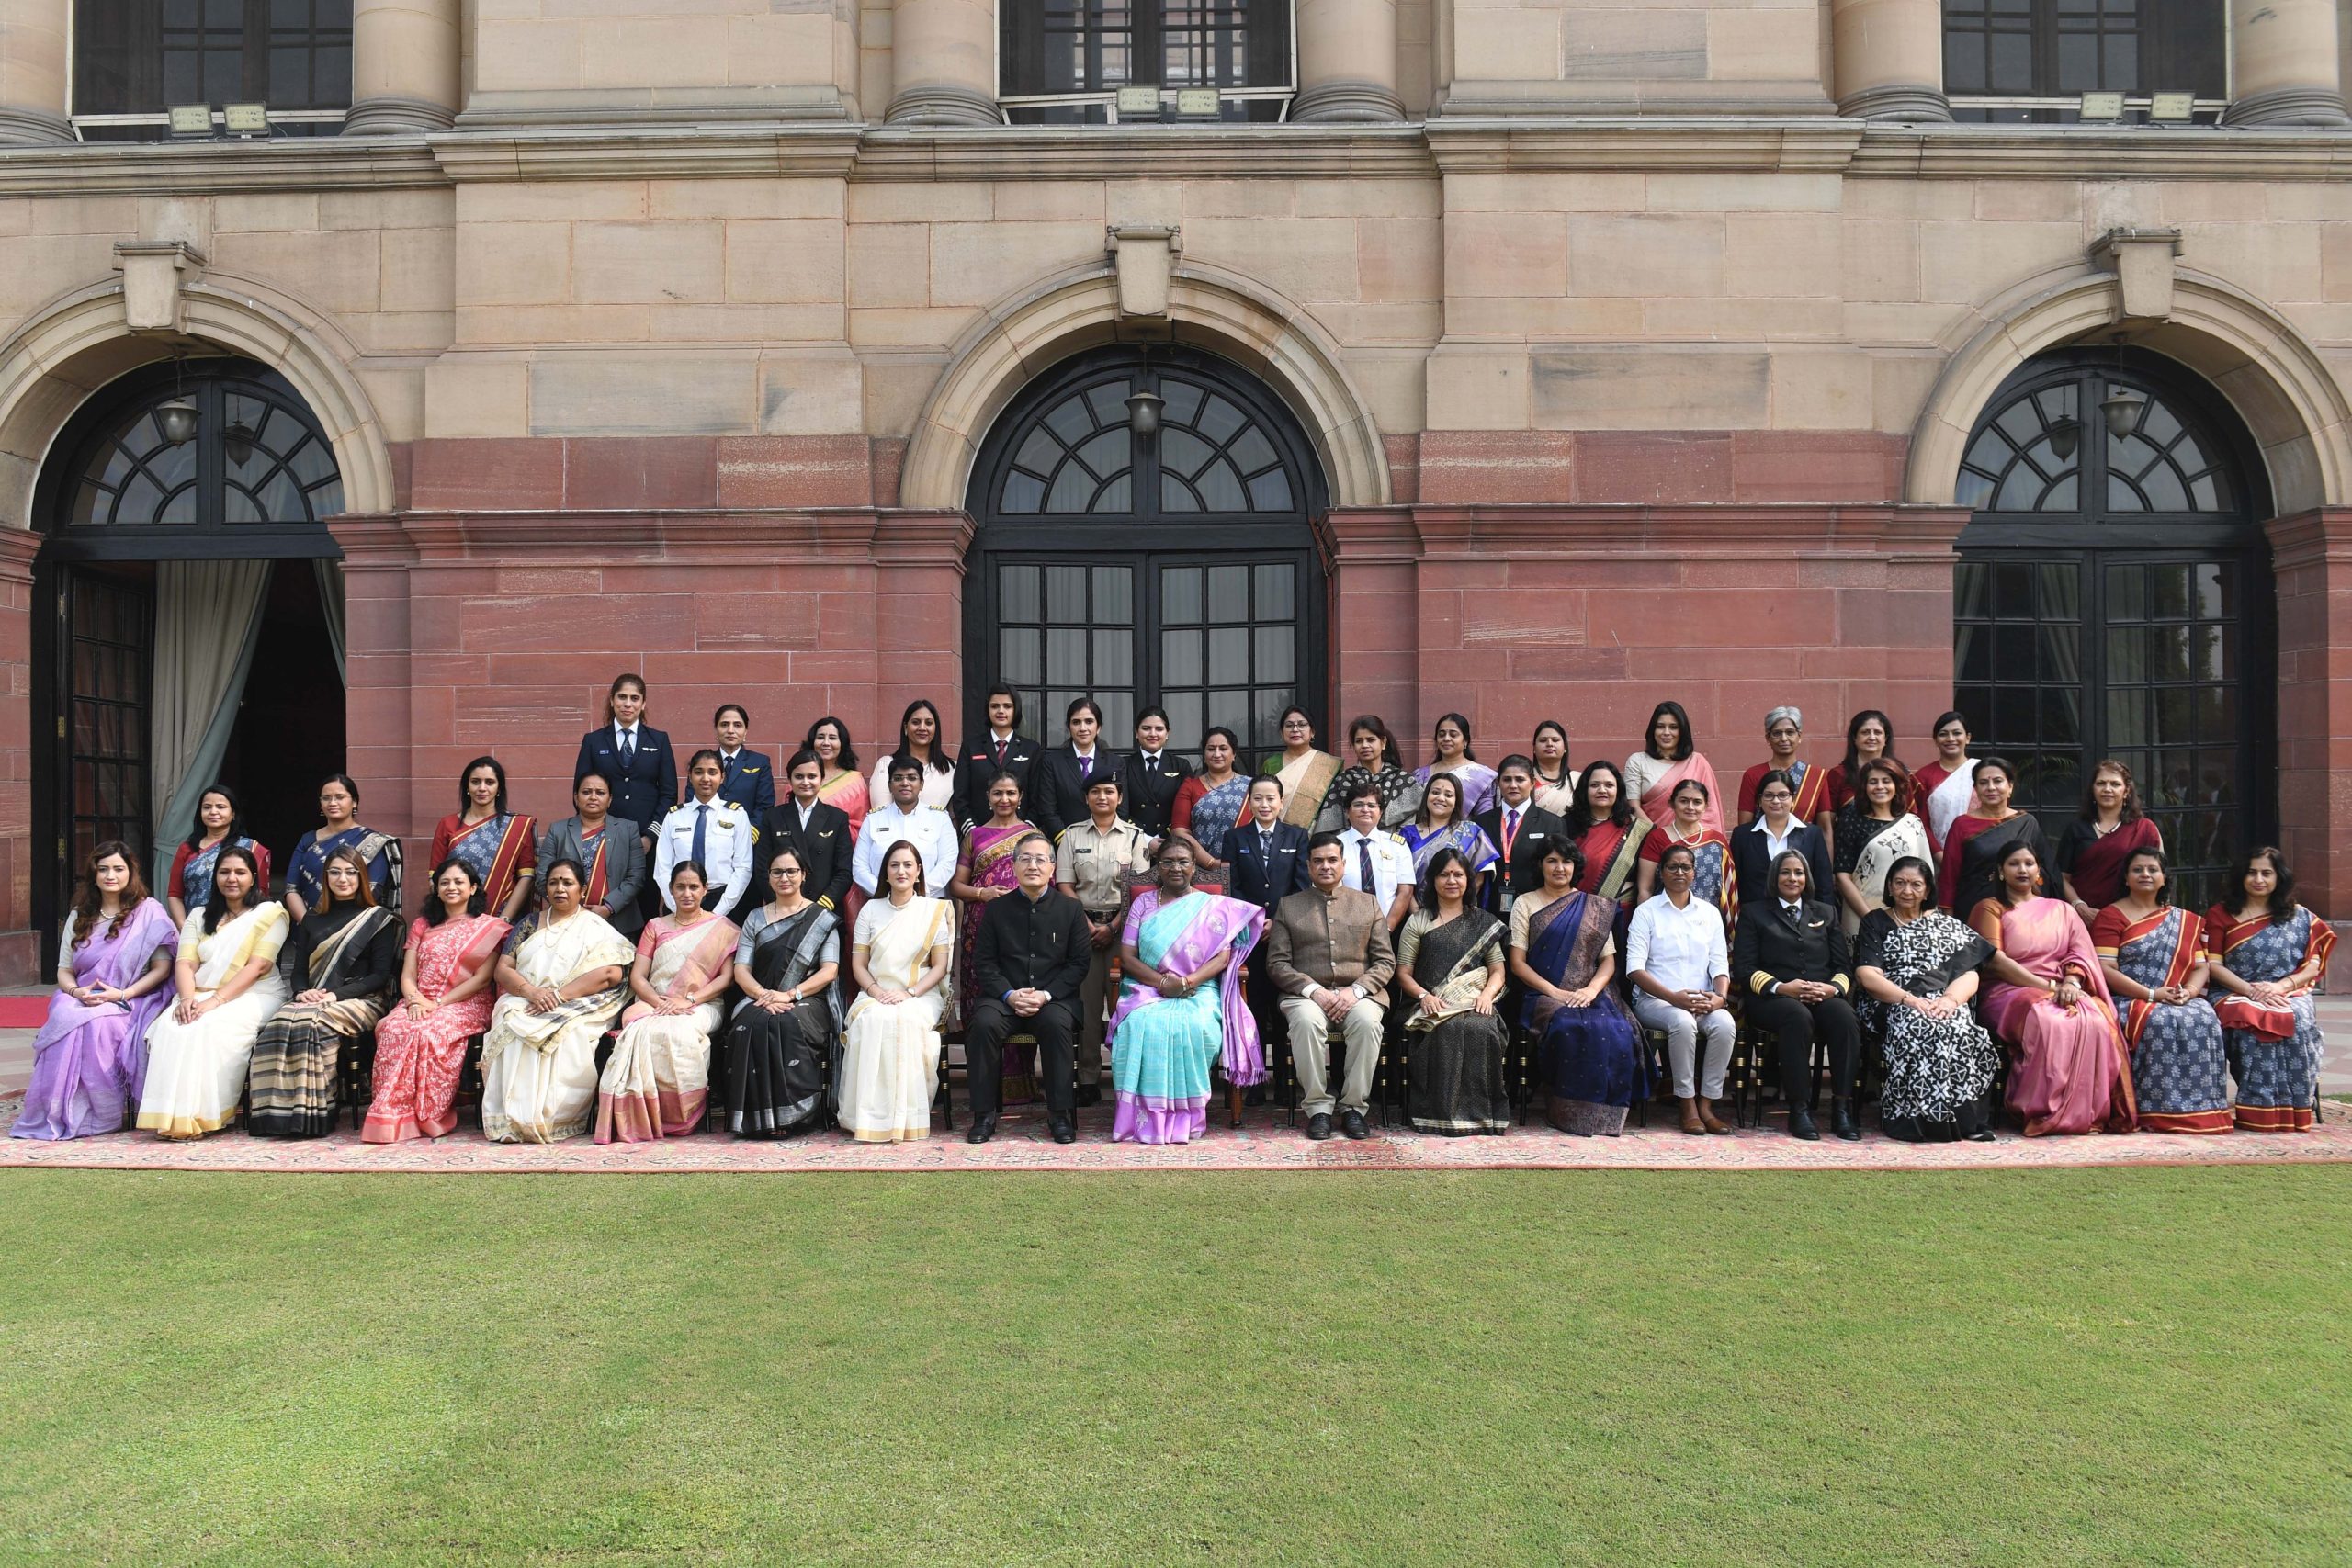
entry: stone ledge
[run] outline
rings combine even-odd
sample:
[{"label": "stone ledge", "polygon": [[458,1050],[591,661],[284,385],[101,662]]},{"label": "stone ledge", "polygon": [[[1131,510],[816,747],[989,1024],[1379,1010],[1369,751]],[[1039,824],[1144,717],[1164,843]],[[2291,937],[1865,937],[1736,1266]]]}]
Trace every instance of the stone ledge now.
[{"label": "stone ledge", "polygon": [[1866,129],[1850,164],[1855,175],[1964,178],[1987,177],[2269,179],[2316,180],[2340,178],[2352,172],[2352,132],[2321,130],[2187,130],[2055,126],[1901,125],[1873,123]]}]

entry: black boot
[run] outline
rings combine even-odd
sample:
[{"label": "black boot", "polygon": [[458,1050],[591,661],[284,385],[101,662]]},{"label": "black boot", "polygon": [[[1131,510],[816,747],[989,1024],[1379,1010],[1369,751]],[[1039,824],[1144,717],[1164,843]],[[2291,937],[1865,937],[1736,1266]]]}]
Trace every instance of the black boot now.
[{"label": "black boot", "polygon": [[1834,1136],[1844,1141],[1859,1141],[1862,1136],[1856,1119],[1853,1101],[1849,1099],[1838,1099],[1833,1101],[1832,1119],[1832,1130]]},{"label": "black boot", "polygon": [[1792,1137],[1804,1141],[1819,1141],[1821,1135],[1814,1122],[1811,1112],[1804,1106],[1792,1103],[1789,1114],[1788,1131]]}]

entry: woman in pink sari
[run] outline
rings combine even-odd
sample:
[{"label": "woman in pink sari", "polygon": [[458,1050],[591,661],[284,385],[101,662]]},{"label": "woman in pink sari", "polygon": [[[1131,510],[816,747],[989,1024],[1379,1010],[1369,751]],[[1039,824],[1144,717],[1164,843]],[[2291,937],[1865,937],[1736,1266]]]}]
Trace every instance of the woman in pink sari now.
[{"label": "woman in pink sari", "polygon": [[2040,860],[2031,845],[2018,842],[2001,859],[1996,896],[1978,902],[1969,923],[1995,947],[1980,1012],[1989,1030],[2013,1054],[2006,1102],[2023,1118],[2026,1135],[2132,1131],[2138,1114],[2127,1050],[2097,951],[2078,915],[2063,900],[2042,896]]},{"label": "woman in pink sari", "polygon": [[713,893],[701,864],[688,858],[672,868],[670,888],[674,911],[649,920],[641,934],[628,983],[637,999],[620,1016],[618,1036],[600,1078],[594,1141],[654,1142],[692,1133],[702,1120],[708,1094],[713,1033],[725,1020],[718,999],[732,983],[732,961],[741,928],[702,904]]},{"label": "woman in pink sari", "polygon": [[1109,1026],[1116,1107],[1112,1138],[1149,1144],[1187,1143],[1204,1134],[1213,1064],[1221,1061],[1228,1083],[1248,1086],[1267,1078],[1256,1025],[1242,995],[1244,962],[1264,929],[1265,914],[1252,904],[1193,889],[1193,855],[1187,841],[1172,836],[1162,840],[1154,861],[1159,885],[1137,895],[1130,905],[1123,936],[1121,967],[1126,984]]},{"label": "woman in pink sari", "polygon": [[1697,779],[1706,786],[1706,805],[1702,819],[1707,828],[1719,834],[1728,831],[1721,807],[1723,795],[1711,762],[1698,751],[1689,718],[1680,704],[1669,701],[1657,705],[1646,729],[1644,750],[1628,758],[1623,773],[1626,789],[1638,802],[1643,815],[1656,824],[1672,819],[1674,790],[1685,780]]},{"label": "woman in pink sari", "polygon": [[372,1100],[362,1128],[362,1141],[389,1144],[417,1137],[439,1138],[457,1127],[454,1103],[469,1039],[487,1029],[494,996],[492,989],[496,956],[511,928],[505,920],[484,913],[482,884],[463,858],[451,857],[435,868],[427,911],[411,923],[400,988],[402,1000],[377,1024]]}]

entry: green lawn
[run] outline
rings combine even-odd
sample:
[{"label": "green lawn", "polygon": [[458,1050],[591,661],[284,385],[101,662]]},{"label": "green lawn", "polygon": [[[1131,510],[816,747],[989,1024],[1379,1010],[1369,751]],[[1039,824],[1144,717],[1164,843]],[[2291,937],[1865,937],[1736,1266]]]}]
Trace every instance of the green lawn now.
[{"label": "green lawn", "polygon": [[0,1196],[0,1561],[212,1562],[1334,1562],[2344,1563],[2352,1543],[2352,1167],[1894,1175],[1553,1173],[1381,1176],[358,1178],[7,1172]]}]

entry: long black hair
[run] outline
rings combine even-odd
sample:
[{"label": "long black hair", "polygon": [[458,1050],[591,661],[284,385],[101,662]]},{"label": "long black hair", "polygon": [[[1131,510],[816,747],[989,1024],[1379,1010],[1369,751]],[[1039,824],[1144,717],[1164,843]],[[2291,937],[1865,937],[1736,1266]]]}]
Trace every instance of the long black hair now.
[{"label": "long black hair", "polygon": [[2295,881],[2281,850],[2274,846],[2257,846],[2248,851],[2233,863],[2227,885],[2233,910],[2245,901],[2245,878],[2257,858],[2267,858],[2276,874],[2277,883],[2267,901],[2271,924],[2286,924],[2296,913]]},{"label": "long black hair", "polygon": [[206,829],[201,818],[202,801],[205,795],[220,795],[228,804],[232,813],[222,839],[223,843],[234,842],[240,836],[244,836],[241,805],[232,790],[224,784],[215,783],[200,792],[198,804],[198,813],[185,845],[192,852],[201,849]]},{"label": "long black hair", "polygon": [[1353,718],[1347,728],[1347,740],[1351,748],[1358,733],[1374,734],[1382,743],[1382,766],[1386,769],[1399,766],[1397,743],[1381,717],[1374,714],[1363,714]]},{"label": "long black hair", "polygon": [[1440,716],[1432,726],[1432,762],[1438,755],[1435,738],[1436,731],[1450,722],[1456,726],[1464,738],[1463,758],[1467,761],[1476,761],[1475,752],[1471,747],[1473,734],[1470,723],[1465,716],[1457,712],[1449,712]]},{"label": "long black hair", "polygon": [[817,733],[828,724],[835,728],[841,739],[841,748],[836,765],[846,771],[856,772],[858,765],[850,729],[843,720],[832,716],[824,716],[810,725],[804,744],[804,749],[814,752]]},{"label": "long black hair", "polygon": [[[1422,871],[1419,890],[1420,907],[1427,911],[1438,908],[1438,897],[1435,886],[1437,874],[1449,864],[1462,865],[1467,879],[1476,882],[1476,874],[1464,852],[1454,846],[1449,845],[1435,852]],[[1470,895],[1465,886],[1464,902],[1467,907]]]},{"label": "long black hair", "polygon": [[243,861],[254,878],[243,903],[238,906],[236,912],[241,913],[257,907],[266,898],[266,889],[263,886],[256,859],[252,852],[241,846],[225,844],[216,856],[213,871],[215,883],[206,905],[203,930],[209,935],[217,931],[227,910],[227,900],[219,888],[218,878],[220,869],[232,856]]},{"label": "long black hair", "polygon": [[[1573,773],[1568,732],[1564,723],[1555,719],[1546,718],[1537,723],[1532,733],[1529,754],[1532,759],[1535,754],[1535,742],[1547,728],[1557,732],[1561,739],[1563,750],[1561,766],[1564,773]],[[1543,782],[1540,768],[1537,773],[1538,782]]]},{"label": "long black hair", "polygon": [[494,756],[483,755],[471,760],[461,771],[459,781],[458,814],[461,818],[471,805],[469,785],[471,774],[477,770],[485,767],[492,770],[497,781],[494,813],[502,817],[508,814],[507,800],[508,784],[505,770]]},{"label": "long black hair", "polygon": [[952,773],[955,768],[951,747],[947,743],[939,710],[930,700],[918,698],[909,704],[902,713],[898,744],[894,755],[914,756],[908,735],[908,727],[913,716],[920,710],[929,711],[934,726],[929,766],[933,771],[944,773]]},{"label": "long black hair", "polygon": [[477,916],[485,912],[485,890],[481,879],[463,859],[453,854],[446,857],[432,872],[422,918],[429,928],[444,924],[447,917],[437,888],[440,878],[453,867],[464,872],[473,888],[465,908],[468,916]]},{"label": "long black hair", "polygon": [[1585,768],[1571,794],[1571,803],[1564,817],[1567,830],[1580,838],[1597,825],[1593,817],[1589,786],[1598,773],[1604,771],[1617,783],[1617,797],[1606,819],[1620,829],[1632,829],[1635,821],[1635,808],[1628,795],[1622,772],[1615,764],[1605,760],[1595,760]]},{"label": "long black hair", "polygon": [[[1669,700],[1657,703],[1645,728],[1643,754],[1656,760],[1679,761],[1688,760],[1696,750],[1692,728],[1686,711],[1679,702]],[[1677,748],[1671,758],[1661,758],[1656,750],[1655,730],[1659,717],[1672,716],[1679,727]]]},{"label": "long black hair", "polygon": [[1894,730],[1891,719],[1881,710],[1864,709],[1852,716],[1848,726],[1843,767],[1849,787],[1852,787],[1860,764],[1858,747],[1858,734],[1865,722],[1873,719],[1877,720],[1886,739],[1880,756],[1890,757],[1894,756]]}]

